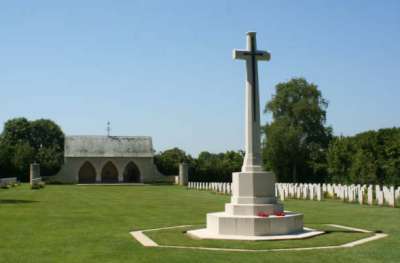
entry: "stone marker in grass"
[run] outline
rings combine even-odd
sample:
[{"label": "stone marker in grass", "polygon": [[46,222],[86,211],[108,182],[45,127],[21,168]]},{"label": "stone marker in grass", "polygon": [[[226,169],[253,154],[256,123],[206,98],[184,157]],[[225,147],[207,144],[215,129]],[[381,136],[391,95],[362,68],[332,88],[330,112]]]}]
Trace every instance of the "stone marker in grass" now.
[{"label": "stone marker in grass", "polygon": [[31,165],[30,163],[30,184],[32,189],[36,189],[41,188],[45,185],[44,184],[42,181],[40,174],[40,164],[36,163],[32,163]]},{"label": "stone marker in grass", "polygon": [[179,184],[183,186],[186,186],[188,183],[188,169],[189,167],[187,163],[180,163],[179,166]]}]

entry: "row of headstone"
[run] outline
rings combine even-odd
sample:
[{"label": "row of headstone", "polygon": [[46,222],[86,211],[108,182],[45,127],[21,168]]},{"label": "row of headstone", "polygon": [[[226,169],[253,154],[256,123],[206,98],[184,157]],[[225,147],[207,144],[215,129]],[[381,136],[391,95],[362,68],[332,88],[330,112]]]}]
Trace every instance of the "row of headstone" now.
[{"label": "row of headstone", "polygon": [[276,195],[279,199],[283,200],[288,199],[303,199],[316,200],[321,201],[323,198],[322,186],[319,184],[301,184],[281,183],[276,183],[275,185],[275,189]]},{"label": "row of headstone", "polygon": [[321,201],[323,197],[339,199],[346,202],[364,204],[372,205],[376,204],[381,206],[386,205],[394,207],[400,203],[400,187],[395,188],[394,186],[387,187],[389,186],[369,185],[360,185],[322,184],[312,184],[302,183],[298,184],[288,183],[277,183],[275,186],[276,196],[283,200],[288,199],[304,199]]},{"label": "row of headstone", "polygon": [[190,189],[202,190],[206,190],[224,194],[231,194],[232,190],[232,188],[231,183],[219,182],[188,182],[188,183],[187,187]]},{"label": "row of headstone", "polygon": [[[361,185],[321,184],[317,184],[301,183],[297,184],[291,183],[275,183],[275,194],[280,200],[291,199],[315,200],[320,201],[325,197],[326,198],[339,199],[345,202],[382,206],[385,205],[392,207],[400,204],[400,187],[395,188],[394,186],[384,186],[382,187],[378,185]],[[188,188],[199,190],[206,190],[226,194],[231,194],[232,190],[231,183],[213,182],[188,182]]]}]

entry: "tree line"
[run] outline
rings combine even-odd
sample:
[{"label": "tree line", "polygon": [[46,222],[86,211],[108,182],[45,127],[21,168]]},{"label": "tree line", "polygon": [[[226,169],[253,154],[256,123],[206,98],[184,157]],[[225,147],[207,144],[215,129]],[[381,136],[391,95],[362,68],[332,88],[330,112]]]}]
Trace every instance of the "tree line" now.
[{"label": "tree line", "polygon": [[329,146],[327,155],[328,173],[327,181],[338,183],[376,184],[396,185],[400,185],[400,128],[389,128],[376,131],[368,131],[349,137],[340,136],[333,139]]},{"label": "tree line", "polygon": [[195,158],[178,148],[173,148],[156,154],[154,160],[156,165],[160,172],[166,175],[177,175],[179,171],[179,163],[185,162],[185,163],[189,164],[189,181],[209,182],[212,181],[227,182],[231,181],[232,172],[240,171],[243,162],[244,152],[242,151],[228,151],[224,153],[217,153],[217,154],[204,151],[199,154],[197,158]]},{"label": "tree line", "polygon": [[389,184],[400,185],[400,128],[390,128],[364,132],[353,136],[333,136],[332,127],[326,126],[326,112],[328,103],[316,85],[308,82],[302,78],[296,78],[287,82],[276,85],[275,94],[265,107],[265,113],[272,113],[273,121],[264,125],[263,153],[265,168],[274,171],[279,181],[284,182],[329,182],[353,184]]},{"label": "tree line", "polygon": [[[320,182],[376,184],[389,184],[400,185],[400,128],[390,128],[364,132],[353,136],[334,136],[332,127],[326,125],[326,117],[328,102],[323,96],[317,85],[309,82],[303,78],[294,78],[286,82],[278,83],[275,87],[275,93],[270,101],[265,104],[264,114],[272,114],[272,120],[262,126],[262,149],[264,168],[275,173],[279,182]],[[64,134],[58,125],[50,120],[42,119],[30,121],[24,118],[15,118],[6,122],[3,131],[0,136],[0,177],[17,177],[24,182],[28,179],[29,163],[36,162],[41,164],[42,175],[54,175],[60,168],[63,162]],[[178,167],[180,162],[187,162],[190,166],[189,180],[194,181],[214,181],[227,182],[231,181],[231,174],[241,170],[244,155],[244,151],[228,151],[224,153],[211,153],[206,151],[202,152],[195,158],[178,148],[174,148],[155,154],[154,161],[161,173],[168,175],[178,175]]]},{"label": "tree line", "polygon": [[[286,82],[277,84],[275,88],[275,95],[265,106],[264,114],[272,114],[272,121],[262,126],[263,135],[262,142],[263,163],[265,169],[274,171],[279,182],[319,182],[389,184],[400,185],[400,128],[391,128],[365,132],[352,136],[334,136],[332,127],[326,125],[326,114],[328,106],[328,102],[323,96],[317,85],[309,82],[303,78],[294,78]],[[191,165],[189,179],[193,181],[231,181],[231,173],[240,171],[243,160],[244,152],[240,151],[215,154],[204,152],[200,153],[198,158],[193,158],[182,150],[176,148],[156,154],[155,161],[161,172],[168,174],[178,174],[178,163],[184,161]]]}]

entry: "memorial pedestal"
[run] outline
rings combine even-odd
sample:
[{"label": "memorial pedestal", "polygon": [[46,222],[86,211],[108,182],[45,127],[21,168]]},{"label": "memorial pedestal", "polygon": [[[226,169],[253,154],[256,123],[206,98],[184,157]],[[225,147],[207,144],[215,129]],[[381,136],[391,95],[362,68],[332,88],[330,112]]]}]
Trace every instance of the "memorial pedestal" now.
[{"label": "memorial pedestal", "polygon": [[261,236],[288,235],[296,236],[297,234],[304,233],[303,226],[303,215],[299,213],[287,212],[283,212],[283,205],[276,201],[274,183],[275,180],[272,172],[242,172],[233,174],[233,185],[231,203],[226,204],[224,212],[211,213],[207,214],[207,229],[189,231],[188,234],[194,237],[201,238],[219,237],[222,239],[235,236],[235,239],[248,239],[252,237]]}]

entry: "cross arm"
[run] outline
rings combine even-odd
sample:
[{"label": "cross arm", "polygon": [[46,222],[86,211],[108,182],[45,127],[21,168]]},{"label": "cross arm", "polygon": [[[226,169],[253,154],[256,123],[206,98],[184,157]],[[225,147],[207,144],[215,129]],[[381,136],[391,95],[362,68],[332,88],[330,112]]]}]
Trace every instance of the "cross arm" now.
[{"label": "cross arm", "polygon": [[233,52],[233,59],[237,59],[246,60],[252,57],[253,55],[256,59],[257,60],[263,60],[267,61],[270,60],[270,53],[269,53],[265,51],[257,51],[253,52],[246,50],[238,50],[234,49]]},{"label": "cross arm", "polygon": [[233,59],[240,59],[245,60],[249,58],[249,54],[248,56],[249,51],[245,50],[240,50],[234,49],[233,52]]},{"label": "cross arm", "polygon": [[266,51],[257,51],[256,57],[258,61],[259,60],[269,61],[271,57],[270,53]]}]

